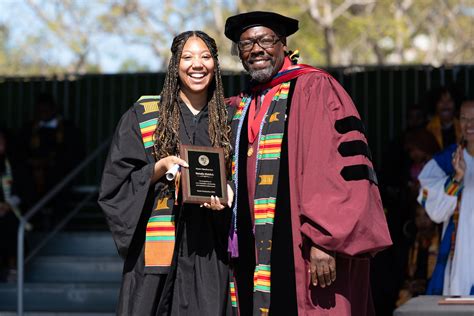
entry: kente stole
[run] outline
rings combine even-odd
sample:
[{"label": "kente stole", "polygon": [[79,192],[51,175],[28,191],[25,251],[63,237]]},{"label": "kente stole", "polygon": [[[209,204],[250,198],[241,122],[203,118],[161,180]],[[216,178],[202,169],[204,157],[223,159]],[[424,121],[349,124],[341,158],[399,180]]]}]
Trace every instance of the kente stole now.
[{"label": "kente stole", "polygon": [[[254,229],[256,248],[256,267],[254,273],[254,315],[267,315],[270,307],[271,281],[271,248],[279,177],[281,148],[285,130],[288,95],[290,90],[291,80],[305,73],[321,71],[312,67],[304,65],[293,65],[281,70],[274,78],[270,84],[259,87],[265,89],[278,85],[280,85],[260,125],[258,137],[256,168],[255,169],[257,178],[254,201]],[[239,152],[246,149],[240,149],[240,137],[246,115],[252,100],[252,96],[248,95],[243,97],[232,120],[233,130],[237,130],[235,139],[235,151],[232,164],[232,177],[236,188],[235,197],[238,193]],[[237,225],[238,197],[234,203],[232,226],[229,241],[229,251],[232,257],[238,257],[237,232]]]},{"label": "kente stole", "polygon": [[[173,192],[155,198],[152,211],[146,228],[145,249],[145,273],[167,273],[172,261],[175,245],[175,217],[173,209],[175,200]],[[149,161],[156,161],[152,154],[154,142],[153,136],[156,129],[158,108],[160,96],[142,96],[135,104],[135,108],[138,120],[143,143]]]},{"label": "kente stole", "polygon": [[[285,124],[285,116],[287,105],[287,100],[290,82],[287,82],[280,85],[278,92],[276,93],[268,110],[268,113],[279,113],[271,116],[266,115],[260,126],[260,132],[258,138],[258,144],[256,168],[256,172],[259,178],[257,181],[254,202],[254,228],[256,245],[266,245],[263,247],[256,247],[256,266],[254,274],[254,315],[259,315],[268,311],[270,305],[271,245],[273,230],[273,225],[275,213],[276,197],[278,186],[278,180],[280,165],[280,156]],[[249,102],[251,98],[243,98],[241,104],[245,104]]]}]

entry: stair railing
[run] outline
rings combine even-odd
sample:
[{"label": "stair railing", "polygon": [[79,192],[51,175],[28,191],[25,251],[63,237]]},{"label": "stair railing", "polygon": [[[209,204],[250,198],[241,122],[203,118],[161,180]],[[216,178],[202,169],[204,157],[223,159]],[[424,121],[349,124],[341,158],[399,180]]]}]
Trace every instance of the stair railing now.
[{"label": "stair railing", "polygon": [[74,209],[69,212],[63,220],[57,224],[55,228],[46,235],[42,241],[31,250],[27,258],[25,260],[24,248],[25,230],[29,220],[35,215],[53,198],[60,192],[73,180],[95,159],[107,148],[111,139],[109,138],[103,142],[87,157],[61,181],[56,185],[30,209],[20,218],[17,237],[18,244],[17,245],[17,316],[24,316],[24,276],[25,264],[38,253],[40,249],[60,231],[69,221],[75,215],[93,198],[96,192],[92,192],[87,195],[85,199],[80,202]]}]

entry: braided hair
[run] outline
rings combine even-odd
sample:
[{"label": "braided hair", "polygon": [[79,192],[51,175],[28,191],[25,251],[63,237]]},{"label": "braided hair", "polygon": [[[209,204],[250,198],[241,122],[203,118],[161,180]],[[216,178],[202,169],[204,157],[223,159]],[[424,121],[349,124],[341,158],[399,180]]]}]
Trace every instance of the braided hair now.
[{"label": "braided hair", "polygon": [[157,160],[161,159],[170,155],[179,155],[179,134],[180,116],[179,97],[180,85],[178,73],[179,73],[179,65],[184,45],[190,37],[196,37],[201,39],[207,46],[212,56],[215,66],[215,72],[214,77],[208,88],[209,133],[211,143],[213,147],[222,147],[224,150],[227,174],[230,175],[231,161],[230,127],[227,123],[227,112],[224,97],[223,86],[218,58],[218,50],[215,41],[208,35],[201,31],[186,31],[176,36],[173,40],[171,47],[172,55],[169,64],[162,91],[158,115],[157,127],[154,136],[154,155]]}]

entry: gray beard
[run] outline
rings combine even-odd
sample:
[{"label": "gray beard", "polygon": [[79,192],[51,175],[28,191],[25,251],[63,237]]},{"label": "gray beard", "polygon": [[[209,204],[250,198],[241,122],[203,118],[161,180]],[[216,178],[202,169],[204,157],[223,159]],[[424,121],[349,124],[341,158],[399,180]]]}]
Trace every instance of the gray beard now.
[{"label": "gray beard", "polygon": [[251,76],[252,80],[262,83],[268,82],[272,77],[273,69],[273,67],[268,67],[268,68],[257,70],[249,71],[249,75]]}]

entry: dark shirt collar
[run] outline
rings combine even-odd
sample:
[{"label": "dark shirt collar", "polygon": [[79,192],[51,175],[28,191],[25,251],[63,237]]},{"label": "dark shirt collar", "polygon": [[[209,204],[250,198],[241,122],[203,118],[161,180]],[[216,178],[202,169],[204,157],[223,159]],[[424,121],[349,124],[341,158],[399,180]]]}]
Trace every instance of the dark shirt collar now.
[{"label": "dark shirt collar", "polygon": [[200,112],[195,115],[192,112],[188,107],[183,100],[180,99],[179,101],[179,105],[181,110],[181,112],[183,115],[184,116],[191,116],[197,118],[203,116],[208,113],[208,106],[207,104],[202,108]]}]

